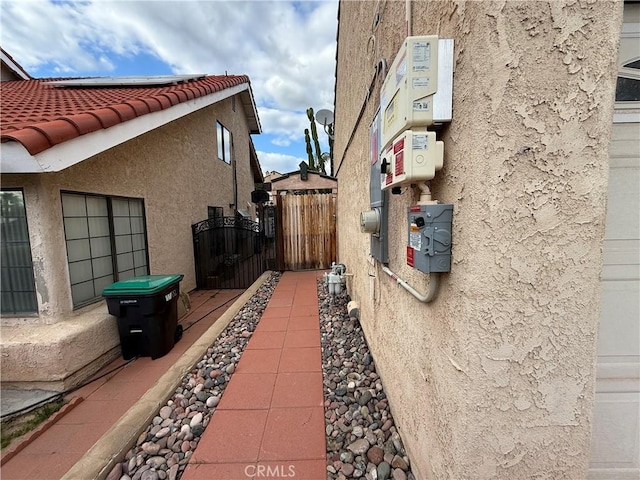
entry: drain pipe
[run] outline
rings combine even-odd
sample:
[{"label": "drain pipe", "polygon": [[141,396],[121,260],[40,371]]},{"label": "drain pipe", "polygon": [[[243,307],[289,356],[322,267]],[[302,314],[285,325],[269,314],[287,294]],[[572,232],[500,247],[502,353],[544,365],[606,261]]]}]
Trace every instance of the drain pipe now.
[{"label": "drain pipe", "polygon": [[400,278],[386,266],[382,265],[382,270],[386,273],[416,298],[421,302],[426,303],[433,301],[436,297],[439,289],[440,277],[439,273],[431,273],[430,276],[429,290],[426,295],[420,293],[412,287],[405,281]]}]

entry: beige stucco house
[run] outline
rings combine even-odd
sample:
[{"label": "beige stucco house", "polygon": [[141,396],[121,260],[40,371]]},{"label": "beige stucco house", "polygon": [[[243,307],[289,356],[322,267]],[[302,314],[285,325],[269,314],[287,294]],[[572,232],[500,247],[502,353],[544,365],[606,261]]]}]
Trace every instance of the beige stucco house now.
[{"label": "beige stucco house", "polygon": [[[360,320],[418,479],[637,479],[640,475],[640,224],[640,4],[633,1],[533,1],[340,2],[336,77],[334,167],[339,184],[338,209],[339,260],[353,276],[348,291],[360,310]],[[401,80],[407,71],[391,71],[392,62],[407,35],[433,35],[453,40],[453,116],[436,134],[444,143],[444,166],[429,183],[432,198],[453,205],[451,272],[440,274],[437,297],[426,295],[438,275],[421,273],[407,265],[408,209],[419,201],[420,190],[407,185],[388,199],[388,262],[384,265],[371,256],[372,235],[361,232],[361,213],[370,210],[371,153],[370,129],[380,105],[380,89],[387,73]],[[403,280],[430,302],[422,302],[397,283]]]},{"label": "beige stucco house", "polygon": [[185,293],[195,288],[194,252],[191,225],[212,215],[229,215],[249,209],[254,184],[262,182],[262,174],[250,135],[261,131],[248,76],[193,76],[56,80],[30,78],[4,50],[2,54],[1,180],[2,184],[2,384],[58,389],[69,387],[120,353],[117,327],[101,297],[102,289],[113,282],[142,274],[184,274],[180,289]]}]

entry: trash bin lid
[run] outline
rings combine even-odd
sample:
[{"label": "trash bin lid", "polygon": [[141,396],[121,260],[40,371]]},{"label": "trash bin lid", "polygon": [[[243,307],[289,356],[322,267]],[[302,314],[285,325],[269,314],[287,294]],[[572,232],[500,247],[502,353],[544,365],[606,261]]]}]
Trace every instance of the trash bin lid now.
[{"label": "trash bin lid", "polygon": [[159,292],[170,285],[181,281],[184,275],[180,274],[175,274],[171,275],[149,275],[139,276],[117,282],[105,288],[102,293],[103,296],[140,295],[152,295]]}]

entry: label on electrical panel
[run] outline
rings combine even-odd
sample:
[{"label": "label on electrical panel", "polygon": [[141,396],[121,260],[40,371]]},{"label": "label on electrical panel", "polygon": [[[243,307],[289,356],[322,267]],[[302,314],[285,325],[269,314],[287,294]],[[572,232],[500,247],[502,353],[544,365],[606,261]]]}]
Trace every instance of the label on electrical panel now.
[{"label": "label on electrical panel", "polygon": [[395,176],[398,176],[404,173],[404,151],[401,150],[400,152],[395,155],[395,160],[394,164],[395,164],[394,172]]},{"label": "label on electrical panel", "polygon": [[426,135],[422,135],[414,134],[412,140],[412,150],[427,150],[428,148],[428,136]]},{"label": "label on electrical panel", "polygon": [[407,245],[406,253],[407,265],[414,267],[414,250],[412,247],[408,246]]},{"label": "label on electrical panel", "polygon": [[398,64],[396,70],[396,84],[400,83],[401,80],[406,76],[407,70],[407,60],[406,55],[404,55],[401,60]]},{"label": "label on electrical panel", "polygon": [[413,102],[413,110],[416,111],[429,111],[429,101],[417,101]]},{"label": "label on electrical panel", "polygon": [[385,110],[384,115],[385,113],[385,120],[387,128],[395,121],[395,106],[396,98],[395,96],[391,102],[390,102]]},{"label": "label on electrical panel", "polygon": [[429,77],[417,77],[412,79],[412,83],[414,88],[417,88],[428,87],[430,82],[429,81]]},{"label": "label on electrical panel", "polygon": [[429,42],[417,42],[413,44],[413,53],[412,57],[413,61],[413,72],[421,72],[426,71],[430,69],[431,57],[430,46],[431,46]]},{"label": "label on electrical panel", "polygon": [[409,238],[409,247],[416,250],[421,251],[422,237],[419,227],[413,222],[410,227]]}]

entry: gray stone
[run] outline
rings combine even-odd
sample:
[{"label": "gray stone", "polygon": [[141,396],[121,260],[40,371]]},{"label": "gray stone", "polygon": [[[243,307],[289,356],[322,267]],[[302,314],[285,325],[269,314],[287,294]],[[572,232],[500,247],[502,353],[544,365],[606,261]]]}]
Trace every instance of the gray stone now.
[{"label": "gray stone", "polygon": [[220,400],[220,397],[218,396],[210,396],[206,401],[206,405],[208,408],[212,408],[217,406]]},{"label": "gray stone", "polygon": [[359,439],[354,442],[347,447],[347,449],[354,453],[354,455],[360,455],[364,454],[368,450],[370,446],[369,442],[365,439]]},{"label": "gray stone", "polygon": [[372,395],[370,391],[366,390],[362,394],[358,400],[359,405],[362,406],[366,405],[372,398]]},{"label": "gray stone", "polygon": [[180,465],[176,464],[170,467],[168,471],[168,480],[176,480],[179,468],[179,466]]},{"label": "gray stone", "polygon": [[148,470],[144,472],[141,477],[140,480],[158,480],[158,477],[157,472],[156,472],[152,470]]},{"label": "gray stone", "polygon": [[393,480],[407,480],[407,477],[405,473],[402,469],[398,468],[395,468],[392,474]]},{"label": "gray stone", "polygon": [[342,452],[340,455],[340,460],[345,463],[352,463],[354,460],[354,454],[351,452]]},{"label": "gray stone", "polygon": [[162,438],[166,436],[170,433],[171,429],[168,427],[164,427],[155,433],[155,436],[158,438]]},{"label": "gray stone", "polygon": [[389,464],[385,462],[383,462],[378,465],[377,470],[377,478],[380,480],[387,480],[389,477],[391,472],[391,468]]},{"label": "gray stone", "polygon": [[146,464],[155,469],[159,468],[162,464],[166,463],[166,459],[164,457],[160,456],[154,456],[149,458],[146,462]]},{"label": "gray stone", "polygon": [[344,463],[341,468],[340,471],[342,473],[347,477],[351,476],[355,468],[352,464],[346,463]]},{"label": "gray stone", "polygon": [[142,444],[141,448],[146,454],[151,455],[156,455],[159,451],[161,447],[157,444],[153,442],[146,442]]},{"label": "gray stone", "polygon": [[195,425],[192,429],[192,433],[194,437],[198,437],[202,435],[204,431],[205,430],[203,425],[199,424],[200,425]]},{"label": "gray stone", "polygon": [[338,387],[335,391],[336,396],[342,396],[346,395],[347,391],[348,390],[344,387]]},{"label": "gray stone", "polygon": [[204,402],[209,398],[209,394],[207,392],[201,391],[196,394],[196,397],[198,401]]},{"label": "gray stone", "polygon": [[160,410],[159,414],[162,419],[168,419],[170,418],[173,411],[172,407],[168,406],[163,406]]},{"label": "gray stone", "polygon": [[198,425],[202,423],[203,418],[203,414],[200,412],[199,412],[191,418],[189,425],[192,429],[195,425]]},{"label": "gray stone", "polygon": [[401,439],[398,433],[394,432],[391,436],[391,439],[396,450],[398,454],[404,454],[404,450]]}]

